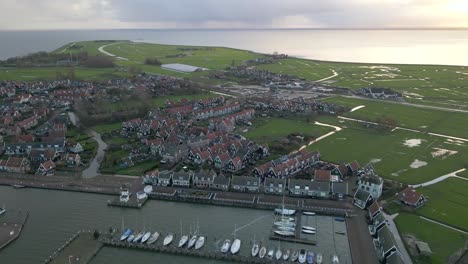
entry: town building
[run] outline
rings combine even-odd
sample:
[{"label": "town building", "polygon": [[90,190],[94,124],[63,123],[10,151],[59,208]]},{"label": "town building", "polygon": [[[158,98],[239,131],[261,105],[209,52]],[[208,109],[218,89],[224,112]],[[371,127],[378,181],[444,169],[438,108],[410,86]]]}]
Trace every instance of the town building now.
[{"label": "town building", "polygon": [[56,167],[55,163],[51,160],[48,160],[47,162],[41,163],[38,169],[37,174],[45,176],[53,176],[55,173]]},{"label": "town building", "polygon": [[177,187],[184,187],[189,188],[190,186],[193,174],[193,172],[191,171],[187,172],[182,171],[178,172],[174,172],[172,178],[172,186]]},{"label": "town building", "polygon": [[264,182],[263,189],[265,194],[283,195],[286,188],[285,184],[285,180],[281,179],[273,178],[266,178]]},{"label": "town building", "polygon": [[256,193],[259,192],[260,184],[260,179],[255,177],[243,176],[233,176],[232,178],[231,187],[233,191],[244,192]]},{"label": "town building", "polygon": [[369,192],[374,200],[378,200],[382,193],[383,187],[383,180],[379,177],[380,176],[367,174],[360,177],[358,181],[358,188],[366,191]]},{"label": "town building", "polygon": [[402,203],[413,208],[417,208],[423,205],[426,201],[426,197],[420,193],[415,190],[415,189],[411,187],[407,187],[402,191],[398,194],[398,196],[401,202]]},{"label": "town building", "polygon": [[226,177],[222,175],[219,175],[215,177],[211,185],[210,184],[210,189],[216,190],[227,191],[228,191],[230,186],[231,180],[229,177]]},{"label": "town building", "polygon": [[354,195],[353,204],[359,208],[362,209],[366,209],[373,201],[372,195],[367,191],[361,188],[358,188],[355,193]]},{"label": "town building", "polygon": [[206,189],[213,185],[213,183],[217,175],[216,174],[213,170],[208,171],[202,170],[201,171],[194,174],[193,177],[193,182],[192,186],[198,188],[202,188]]}]

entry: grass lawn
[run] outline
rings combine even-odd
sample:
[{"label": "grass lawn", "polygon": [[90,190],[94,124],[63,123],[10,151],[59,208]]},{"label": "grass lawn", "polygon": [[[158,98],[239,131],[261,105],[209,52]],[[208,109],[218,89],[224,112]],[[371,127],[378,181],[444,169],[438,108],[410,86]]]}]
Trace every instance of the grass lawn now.
[{"label": "grass lawn", "polygon": [[[345,129],[309,146],[308,149],[312,150],[316,149],[320,151],[322,159],[336,163],[349,162],[356,159],[363,166],[372,161],[377,171],[382,177],[410,184],[421,183],[460,169],[466,164],[466,157],[468,154],[468,145],[459,146],[451,144],[442,138],[413,132],[398,130],[391,132],[384,132],[364,129],[346,128]],[[450,155],[446,154],[436,157],[432,157],[439,149],[451,151],[457,151],[457,153]],[[410,147],[403,144],[412,139],[421,140],[419,146]],[[415,168],[409,167],[417,160],[427,163],[426,165]]]},{"label": "grass lawn", "polygon": [[340,97],[325,98],[325,101],[351,107],[351,108],[365,104],[365,107],[353,112],[345,114],[344,116],[371,121],[375,121],[376,118],[385,116],[394,118],[399,122],[399,126],[424,131],[443,134],[458,137],[468,137],[468,114],[429,109],[425,109],[380,101]]},{"label": "grass lawn", "polygon": [[92,129],[101,134],[109,133],[116,130],[120,130],[122,126],[122,122],[115,122],[117,123],[103,124],[94,126]]},{"label": "grass lawn", "polygon": [[312,137],[316,138],[333,130],[332,128],[310,124],[302,121],[285,119],[279,118],[270,118],[266,119],[258,119],[254,120],[254,124],[244,136],[250,139],[255,140],[262,139],[271,141],[286,137],[291,134],[295,134],[300,135],[306,137]]},{"label": "grass lawn", "polygon": [[138,176],[142,176],[145,172],[155,168],[158,166],[157,162],[153,160],[149,160],[141,163],[139,163],[134,166],[123,169],[117,170],[116,173],[118,174],[131,175]]},{"label": "grass lawn", "polygon": [[425,216],[429,218],[443,222],[453,226],[460,227],[468,231],[468,180],[464,180],[456,178],[450,178],[438,183],[422,188],[418,188],[419,191],[429,198],[429,201],[423,206],[417,210],[417,213]]},{"label": "grass lawn", "polygon": [[[0,67],[0,80],[18,80],[25,81],[48,80],[55,80],[58,72],[65,74],[68,72],[68,68],[62,67],[46,67],[24,68],[6,68]],[[121,78],[130,76],[129,72],[121,71],[117,68],[93,68],[75,67],[74,70],[76,79],[83,80],[88,80],[99,81],[111,79],[116,78]]]},{"label": "grass lawn", "polygon": [[417,239],[428,243],[432,251],[434,252],[430,260],[418,259],[412,258],[417,263],[441,263],[439,264],[446,263],[446,259],[462,247],[468,238],[468,236],[461,233],[439,225],[434,223],[429,222],[420,218],[416,215],[407,213],[400,213],[396,220],[395,220],[399,231],[402,236],[409,235],[414,235]]},{"label": "grass lawn", "polygon": [[461,177],[468,178],[468,169],[462,172],[457,174],[457,175]]}]

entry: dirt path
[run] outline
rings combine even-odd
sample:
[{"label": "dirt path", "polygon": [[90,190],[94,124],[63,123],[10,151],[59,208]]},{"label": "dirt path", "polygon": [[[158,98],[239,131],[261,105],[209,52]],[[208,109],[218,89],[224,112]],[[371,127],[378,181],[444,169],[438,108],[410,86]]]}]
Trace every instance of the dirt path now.
[{"label": "dirt path", "polygon": [[408,185],[411,187],[415,188],[424,187],[435,184],[444,180],[452,177],[457,178],[468,181],[468,179],[458,176],[457,174],[466,170],[466,169],[463,168],[454,172],[444,175],[430,181],[419,184],[413,185]]},{"label": "dirt path", "polygon": [[316,82],[322,82],[330,79],[335,77],[339,75],[334,69],[331,69],[331,70],[333,73],[334,74],[330,76],[319,80],[314,81]]},{"label": "dirt path", "polygon": [[100,52],[108,56],[116,58],[116,59],[128,61],[128,59],[123,57],[118,56],[114,54],[108,52],[104,50],[104,48],[109,46],[114,45],[120,44],[123,42],[116,42],[118,43],[113,43],[104,45],[99,47],[98,50]]},{"label": "dirt path", "polygon": [[457,228],[453,227],[447,225],[431,219],[427,218],[423,216],[420,216],[420,218],[425,220],[442,226],[448,228],[468,235],[468,232],[465,231]]}]

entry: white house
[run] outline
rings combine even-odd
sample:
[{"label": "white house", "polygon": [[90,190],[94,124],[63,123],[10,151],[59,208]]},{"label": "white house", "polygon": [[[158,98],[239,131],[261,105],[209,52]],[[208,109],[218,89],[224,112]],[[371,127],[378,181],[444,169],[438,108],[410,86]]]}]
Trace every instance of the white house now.
[{"label": "white house", "polygon": [[358,182],[359,188],[360,189],[364,190],[370,193],[372,197],[375,201],[381,196],[383,188],[383,180],[379,177],[375,175],[365,175],[361,176]]}]

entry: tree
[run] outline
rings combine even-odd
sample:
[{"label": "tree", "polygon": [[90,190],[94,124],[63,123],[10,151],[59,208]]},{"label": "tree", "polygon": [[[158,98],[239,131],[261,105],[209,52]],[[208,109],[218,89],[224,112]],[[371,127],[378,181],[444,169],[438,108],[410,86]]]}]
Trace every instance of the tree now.
[{"label": "tree", "polygon": [[94,239],[97,240],[98,239],[100,235],[98,231],[96,229],[93,234]]},{"label": "tree", "polygon": [[147,65],[151,65],[160,66],[162,64],[160,60],[157,58],[146,58],[144,63]]},{"label": "tree", "polygon": [[100,55],[96,55],[92,56],[88,55],[86,61],[85,60],[83,64],[85,67],[98,68],[110,68],[115,66],[115,63],[113,58],[106,56]]}]

